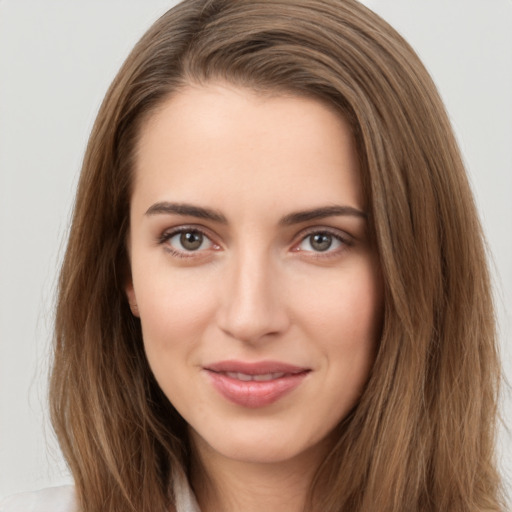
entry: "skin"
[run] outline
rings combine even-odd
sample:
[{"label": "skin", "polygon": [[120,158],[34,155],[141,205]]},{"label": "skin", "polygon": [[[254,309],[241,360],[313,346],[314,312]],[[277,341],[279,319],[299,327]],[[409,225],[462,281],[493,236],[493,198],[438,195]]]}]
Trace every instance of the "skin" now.
[{"label": "skin", "polygon": [[[380,273],[375,251],[369,240],[356,151],[349,127],[335,111],[317,100],[289,95],[264,95],[220,83],[199,86],[189,86],[167,99],[142,128],[138,148],[130,218],[129,249],[132,275],[125,289],[134,314],[140,317],[147,358],[161,388],[190,426],[190,435],[201,470],[194,471],[193,482],[202,511],[259,510],[300,511],[314,472],[333,445],[332,430],[357,403],[369,375],[381,326],[382,300]],[[204,367],[225,359],[249,362],[278,361],[308,369],[306,377],[289,393],[270,405],[252,408],[232,403],[214,388]],[[168,204],[191,205],[213,211],[213,218],[197,217],[196,212],[172,211]],[[317,218],[293,217],[296,212],[347,206],[349,210],[317,212]],[[187,246],[186,235],[198,243]]]}]

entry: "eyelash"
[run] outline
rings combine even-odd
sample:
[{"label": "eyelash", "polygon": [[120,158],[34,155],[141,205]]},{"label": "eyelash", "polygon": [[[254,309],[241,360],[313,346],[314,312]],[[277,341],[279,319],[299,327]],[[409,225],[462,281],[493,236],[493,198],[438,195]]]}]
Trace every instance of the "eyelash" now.
[{"label": "eyelash", "polygon": [[[332,230],[324,228],[314,227],[300,234],[300,240],[294,244],[292,252],[304,252],[311,253],[308,257],[322,259],[332,257],[337,255],[341,252],[348,250],[354,243],[352,237],[346,234],[342,234],[337,230]],[[191,258],[196,257],[205,250],[189,251],[185,250],[181,251],[174,248],[168,243],[175,236],[185,233],[196,233],[202,235],[217,251],[220,246],[213,241],[211,236],[203,228],[195,226],[182,226],[165,232],[158,238],[158,242],[161,246],[166,244],[165,249],[173,256],[179,258]],[[314,235],[326,235],[332,238],[341,244],[341,247],[332,251],[329,246],[325,251],[306,251],[299,248],[299,246]]]},{"label": "eyelash", "polygon": [[158,239],[158,243],[162,245],[166,244],[165,249],[173,256],[179,258],[186,258],[197,257],[201,251],[189,251],[185,250],[181,251],[175,249],[168,243],[173,237],[185,233],[195,233],[199,234],[209,241],[211,245],[217,248],[219,245],[214,243],[211,236],[202,228],[194,226],[179,226],[181,227],[163,233]]},{"label": "eyelash", "polygon": [[[342,233],[340,231],[332,229],[313,227],[304,232],[301,233],[299,242],[294,245],[293,252],[308,252],[312,253],[307,257],[312,257],[318,259],[325,259],[338,256],[341,253],[351,248],[354,243],[353,239],[348,234]],[[324,251],[305,251],[297,248],[309,238],[311,243],[311,238],[315,235],[326,235],[330,237],[341,244],[339,248],[333,250],[329,247]]]}]

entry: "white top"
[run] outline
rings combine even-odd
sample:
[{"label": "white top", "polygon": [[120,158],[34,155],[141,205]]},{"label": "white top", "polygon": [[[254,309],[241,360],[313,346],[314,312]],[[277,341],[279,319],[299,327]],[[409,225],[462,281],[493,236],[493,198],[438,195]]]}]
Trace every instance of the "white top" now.
[{"label": "white top", "polygon": [[[61,486],[48,488],[39,491],[17,494],[0,501],[0,512],[79,512],[75,498],[74,486]],[[174,484],[176,500],[176,508],[177,512],[200,512],[195,498],[187,482],[180,479],[176,479]]]}]

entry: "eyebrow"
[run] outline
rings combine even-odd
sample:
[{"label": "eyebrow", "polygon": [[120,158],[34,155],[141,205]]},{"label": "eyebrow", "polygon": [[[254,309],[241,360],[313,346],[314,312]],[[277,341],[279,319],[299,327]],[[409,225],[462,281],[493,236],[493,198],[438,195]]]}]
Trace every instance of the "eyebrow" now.
[{"label": "eyebrow", "polygon": [[[154,204],[146,211],[145,215],[151,216],[161,214],[170,214],[195,217],[201,219],[209,220],[223,224],[228,224],[227,218],[221,213],[215,210],[184,203],[159,202]],[[367,214],[359,209],[349,206],[342,206],[335,205],[331,206],[321,207],[291,213],[280,219],[279,224],[283,226],[288,226],[333,216],[350,216],[367,219]]]},{"label": "eyebrow", "polygon": [[350,206],[342,206],[335,205],[331,206],[316,208],[292,213],[287,215],[280,220],[280,225],[288,226],[301,223],[333,216],[351,216],[361,218],[366,220],[368,216],[365,212]]},{"label": "eyebrow", "polygon": [[154,204],[144,214],[150,216],[160,214],[173,214],[183,216],[189,216],[212,221],[224,224],[227,224],[227,220],[225,216],[219,212],[215,210],[183,203],[158,202]]}]

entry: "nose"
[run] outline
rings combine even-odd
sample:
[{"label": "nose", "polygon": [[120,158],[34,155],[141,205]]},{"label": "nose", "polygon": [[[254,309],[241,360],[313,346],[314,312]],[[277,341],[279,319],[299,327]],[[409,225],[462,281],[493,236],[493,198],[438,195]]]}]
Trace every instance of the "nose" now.
[{"label": "nose", "polygon": [[286,291],[277,265],[272,263],[271,258],[264,254],[258,254],[254,253],[241,255],[232,262],[224,275],[220,304],[217,314],[217,321],[219,328],[231,337],[244,342],[260,344],[266,340],[274,339],[285,332],[289,327],[290,319],[287,309]]}]

